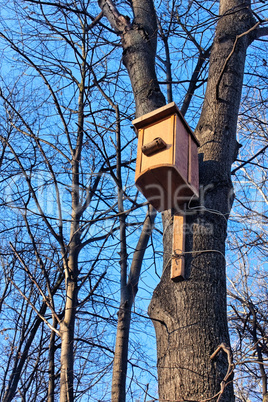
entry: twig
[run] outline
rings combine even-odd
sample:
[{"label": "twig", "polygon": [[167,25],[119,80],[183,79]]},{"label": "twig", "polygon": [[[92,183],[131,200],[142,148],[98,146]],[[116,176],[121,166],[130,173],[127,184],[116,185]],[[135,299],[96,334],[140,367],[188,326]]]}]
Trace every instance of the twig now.
[{"label": "twig", "polygon": [[221,388],[219,393],[218,395],[217,402],[219,402],[224,392],[226,385],[226,383],[228,379],[233,372],[234,368],[232,351],[231,350],[229,346],[228,347],[225,343],[221,343],[210,357],[212,359],[214,359],[219,352],[221,350],[222,350],[227,354],[228,362],[228,369],[226,374],[220,385]]},{"label": "twig", "polygon": [[39,317],[42,320],[47,324],[49,328],[53,331],[61,338],[61,335],[59,331],[55,328],[41,315],[33,304],[29,299],[19,288],[14,282],[11,278],[7,278],[9,282],[13,283],[12,284],[17,290],[21,295],[27,302]]},{"label": "twig", "polygon": [[244,166],[249,163],[254,159],[265,151],[268,147],[268,145],[265,146],[253,156],[248,160],[243,162],[243,163],[231,171],[231,175],[234,175],[236,171],[240,169]]},{"label": "twig", "polygon": [[235,43],[234,41],[233,47],[230,53],[226,59],[220,74],[216,85],[216,100],[219,100],[219,86],[224,73],[228,63],[235,50],[238,40],[242,37],[248,34],[254,30],[260,25],[261,21],[258,21],[256,24],[247,31],[242,33],[242,34],[236,36]]}]

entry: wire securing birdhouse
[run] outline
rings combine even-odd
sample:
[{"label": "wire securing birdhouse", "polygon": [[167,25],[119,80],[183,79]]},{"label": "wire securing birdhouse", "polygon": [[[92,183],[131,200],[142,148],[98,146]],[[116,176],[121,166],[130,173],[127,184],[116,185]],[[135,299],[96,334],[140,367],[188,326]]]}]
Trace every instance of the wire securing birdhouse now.
[{"label": "wire securing birdhouse", "polygon": [[184,204],[194,196],[198,197],[199,192],[198,169],[198,155],[197,150],[199,143],[174,102],[171,103],[152,112],[144,115],[136,119],[132,122],[138,134],[138,143],[135,182],[138,188],[152,205],[159,211],[161,211],[172,208],[176,211],[180,211]]}]

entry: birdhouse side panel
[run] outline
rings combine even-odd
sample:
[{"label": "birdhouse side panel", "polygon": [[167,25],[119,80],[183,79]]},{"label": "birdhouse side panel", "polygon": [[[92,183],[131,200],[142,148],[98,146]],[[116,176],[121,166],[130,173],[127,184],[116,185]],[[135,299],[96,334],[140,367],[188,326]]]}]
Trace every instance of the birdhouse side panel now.
[{"label": "birdhouse side panel", "polygon": [[141,168],[142,156],[141,149],[143,141],[144,130],[143,129],[139,129],[138,132],[138,140],[137,153],[136,164],[135,177],[135,181],[136,181],[141,172]]},{"label": "birdhouse side panel", "polygon": [[188,181],[191,186],[193,189],[194,193],[198,196],[199,190],[199,171],[198,150],[196,142],[191,138],[189,146],[189,164],[188,177]]},{"label": "birdhouse side panel", "polygon": [[176,117],[175,135],[176,139],[175,138],[174,155],[174,163],[180,175],[186,184],[188,180],[189,158],[189,134],[184,125],[180,119],[178,115]]}]

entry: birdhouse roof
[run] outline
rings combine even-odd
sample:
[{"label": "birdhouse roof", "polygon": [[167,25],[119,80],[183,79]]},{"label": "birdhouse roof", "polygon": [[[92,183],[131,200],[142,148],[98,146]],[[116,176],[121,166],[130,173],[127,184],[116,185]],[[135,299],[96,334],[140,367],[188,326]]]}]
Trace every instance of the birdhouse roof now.
[{"label": "birdhouse roof", "polygon": [[181,113],[175,102],[171,102],[171,103],[139,117],[132,121],[132,123],[137,130],[146,126],[148,126],[161,120],[172,115],[177,114],[184,125],[186,129],[192,137],[198,146],[200,145],[199,142],[186,121],[184,117]]}]

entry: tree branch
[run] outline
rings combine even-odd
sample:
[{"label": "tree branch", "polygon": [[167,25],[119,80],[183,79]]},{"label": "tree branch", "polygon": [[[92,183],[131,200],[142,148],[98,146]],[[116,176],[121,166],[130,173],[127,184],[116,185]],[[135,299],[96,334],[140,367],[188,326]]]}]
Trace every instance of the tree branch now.
[{"label": "tree branch", "polygon": [[217,402],[221,399],[222,396],[226,386],[226,383],[229,378],[233,372],[234,368],[233,358],[231,349],[230,348],[230,347],[223,343],[220,345],[219,345],[212,355],[209,357],[213,360],[219,352],[221,350],[222,350],[227,354],[228,362],[228,369],[226,374],[220,385],[221,388],[219,394],[218,399],[217,397]]},{"label": "tree branch", "polygon": [[267,145],[264,147],[248,160],[244,162],[240,165],[231,171],[231,175],[234,175],[236,172],[238,170],[245,166],[245,165],[249,163],[254,159],[265,151],[268,147],[268,145]]},{"label": "tree branch", "polygon": [[104,15],[108,20],[110,24],[117,34],[120,34],[127,30],[131,28],[131,25],[128,19],[119,13],[112,0],[98,0],[99,7],[101,8]]},{"label": "tree branch", "polygon": [[61,336],[60,332],[51,325],[39,312],[27,297],[14,282],[11,278],[8,278],[9,282],[13,283],[12,284],[18,291],[21,295],[27,302],[35,312],[41,320],[42,320],[47,324],[49,328],[53,331],[61,338]]},{"label": "tree branch", "polygon": [[235,51],[236,46],[239,39],[253,31],[259,26],[261,22],[259,20],[257,23],[248,30],[239,35],[237,35],[233,45],[233,47],[230,53],[226,59],[218,79],[216,86],[216,99],[219,100],[219,86],[229,61],[231,57]]},{"label": "tree branch", "polygon": [[255,39],[257,40],[264,36],[268,36],[268,27],[263,27],[256,30],[256,32]]}]

